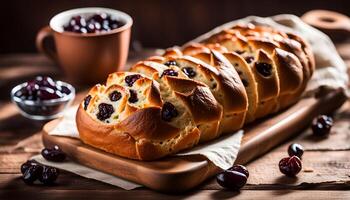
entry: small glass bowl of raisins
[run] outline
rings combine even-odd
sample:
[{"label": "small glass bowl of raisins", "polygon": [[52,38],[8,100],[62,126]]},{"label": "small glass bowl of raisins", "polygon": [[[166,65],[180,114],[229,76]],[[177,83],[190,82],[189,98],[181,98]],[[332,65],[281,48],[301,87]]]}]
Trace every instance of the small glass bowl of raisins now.
[{"label": "small glass bowl of raisins", "polygon": [[73,86],[65,82],[59,81],[55,81],[51,78],[46,76],[37,76],[35,79],[25,82],[14,87],[11,92],[11,98],[13,103],[18,107],[21,114],[26,117],[31,119],[38,120],[47,120],[56,118],[62,116],[64,110],[69,106],[70,106],[75,96],[75,90]]}]

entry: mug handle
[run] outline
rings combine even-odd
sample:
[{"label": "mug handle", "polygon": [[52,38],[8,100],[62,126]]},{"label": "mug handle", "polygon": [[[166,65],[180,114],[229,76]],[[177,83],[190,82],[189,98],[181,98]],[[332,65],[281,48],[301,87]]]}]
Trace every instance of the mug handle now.
[{"label": "mug handle", "polygon": [[39,31],[36,37],[36,46],[39,51],[40,52],[44,54],[51,59],[55,61],[57,61],[57,55],[56,51],[48,46],[46,42],[45,44],[45,40],[51,37],[52,39],[54,31],[49,26],[45,26]]}]

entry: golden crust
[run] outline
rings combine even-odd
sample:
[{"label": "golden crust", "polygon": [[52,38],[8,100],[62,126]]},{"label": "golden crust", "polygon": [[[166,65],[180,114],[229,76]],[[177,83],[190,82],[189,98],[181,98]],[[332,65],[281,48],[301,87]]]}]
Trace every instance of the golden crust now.
[{"label": "golden crust", "polygon": [[[163,121],[160,114],[162,108],[156,107],[151,107],[139,110],[122,121],[114,125],[102,123],[94,119],[80,106],[77,113],[76,120],[80,138],[83,142],[90,145],[111,153],[121,156],[133,159],[146,160],[153,160],[164,156],[170,153],[174,153],[186,148],[191,147],[196,144],[193,139],[200,136],[197,128],[193,129],[189,133],[181,135],[181,130],[174,127]],[[176,137],[180,137],[181,139],[173,145],[172,149],[162,147],[161,143]]]},{"label": "golden crust", "polygon": [[[207,39],[202,44],[194,43],[182,48],[171,48],[166,50],[163,56],[153,56],[144,61],[139,62],[131,68],[131,72],[117,72],[110,75],[107,80],[106,85],[96,85],[88,92],[91,97],[90,102],[81,102],[76,117],[76,121],[81,140],[85,143],[100,149],[123,157],[140,160],[154,160],[194,146],[199,142],[211,140],[224,133],[229,133],[242,127],[244,123],[275,112],[292,104],[299,99],[313,73],[315,66],[314,57],[308,44],[301,38],[293,34],[281,32],[271,28],[249,24],[245,25],[237,25],[214,35]],[[179,113],[169,120],[163,116],[165,102],[172,104]],[[99,116],[101,103],[108,104],[113,111],[110,115]],[[134,74],[141,76],[130,85],[126,83],[125,77]],[[193,68],[199,76],[195,78],[190,76],[189,72],[182,71],[187,67]],[[115,91],[120,92],[121,97],[113,100],[110,96]],[[136,93],[130,90],[137,91],[138,100],[134,102],[129,98]],[[172,70],[176,72],[175,76],[171,76]],[[181,65],[173,63],[181,61]],[[268,73],[264,69],[271,69]]]},{"label": "golden crust", "polygon": [[[184,75],[180,69],[175,66],[170,66],[168,67],[162,64],[162,63],[166,62],[166,59],[157,59],[155,60],[164,62],[156,63],[153,61],[148,61],[140,62],[131,68],[131,70],[143,73],[161,82],[170,92],[175,94],[174,98],[178,99],[186,107],[190,114],[193,119],[194,123],[199,127],[201,134],[200,140],[203,141],[207,140],[207,138],[212,138],[218,135],[219,127],[219,122],[221,118],[222,114],[222,109],[221,105],[216,102],[216,100],[212,94],[207,92],[208,90],[205,84],[189,79]],[[172,69],[178,73],[178,77],[165,75],[161,75],[165,69]],[[207,124],[204,127],[203,124]],[[204,92],[205,95],[201,93]]]},{"label": "golden crust", "polygon": [[[237,130],[243,126],[244,121],[247,109],[247,98],[244,87],[240,80],[238,75],[235,70],[222,55],[212,55],[211,50],[203,52],[205,59],[201,60],[191,56],[183,56],[178,53],[178,56],[172,56],[162,60],[162,63],[170,61],[175,61],[180,69],[184,69],[190,67],[199,75],[190,78],[206,84],[214,95],[217,100],[222,106],[224,110],[224,118],[228,119],[221,119],[219,132],[232,132]],[[201,55],[200,51],[201,47],[194,44],[187,47],[187,53],[192,54],[195,52]],[[216,67],[209,65],[211,58],[216,61]],[[222,47],[217,49],[223,49]],[[207,54],[204,52],[210,52]]]},{"label": "golden crust", "polygon": [[276,47],[273,54],[274,62],[276,65],[278,70],[278,74],[280,81],[280,88],[281,94],[288,93],[292,93],[296,91],[302,85],[303,81],[303,71],[301,63],[295,55],[281,49],[277,48]]},{"label": "golden crust", "polygon": [[253,121],[255,117],[255,113],[257,109],[257,105],[259,100],[258,97],[258,91],[256,81],[252,71],[247,62],[241,56],[234,52],[229,52],[231,53],[224,53],[223,55],[230,61],[232,65],[234,65],[238,74],[239,74],[243,83],[244,80],[246,91],[247,91],[248,101],[248,109],[246,119],[245,118],[246,123]]},{"label": "golden crust", "polygon": [[[240,53],[248,51],[252,49],[259,50],[263,50],[270,55],[273,62],[276,66],[276,70],[282,72],[278,74],[280,87],[280,91],[277,97],[275,111],[288,106],[296,102],[305,88],[309,79],[310,79],[315,65],[313,55],[308,44],[302,39],[300,37],[290,33],[284,33],[269,27],[257,26],[252,24],[244,25],[240,24],[216,34],[204,41],[207,42],[218,42],[230,48],[230,50],[245,50],[240,52]],[[284,56],[278,55],[276,55],[276,50],[277,48],[284,50]],[[261,109],[271,107],[266,105],[266,99],[263,102],[264,105],[260,105]],[[283,71],[287,71],[291,73],[291,76],[287,76]],[[259,101],[262,101],[261,96],[262,92],[258,92],[260,97]],[[258,84],[260,90],[262,86]],[[258,113],[256,117],[260,117]]]}]

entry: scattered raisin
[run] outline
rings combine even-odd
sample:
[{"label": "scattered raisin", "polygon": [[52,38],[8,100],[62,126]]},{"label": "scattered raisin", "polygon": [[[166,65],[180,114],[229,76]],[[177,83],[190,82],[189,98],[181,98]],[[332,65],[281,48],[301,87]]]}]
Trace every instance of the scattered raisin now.
[{"label": "scattered raisin", "polygon": [[38,177],[39,181],[43,183],[45,185],[52,185],[58,177],[59,175],[59,170],[56,168],[48,166],[43,166],[43,170],[41,176]]},{"label": "scattered raisin", "polygon": [[216,177],[218,184],[225,188],[233,190],[237,190],[236,191],[243,187],[246,183],[247,181],[247,177],[245,174],[238,171],[229,170],[225,170],[217,175]]},{"label": "scattered raisin", "polygon": [[54,148],[44,148],[41,152],[41,154],[46,160],[56,162],[61,162],[65,160],[66,156],[66,155],[56,144]]},{"label": "scattered raisin", "polygon": [[287,157],[280,160],[279,164],[279,168],[282,173],[290,177],[293,177],[300,172],[302,168],[302,164],[300,159],[296,156],[291,156],[293,157]]},{"label": "scattered raisin", "polygon": [[50,185],[54,183],[58,177],[59,175],[59,170],[56,168],[40,164],[33,160],[29,160],[24,163],[23,163],[21,167],[22,177],[23,181],[27,184],[33,184],[37,179],[45,185]]},{"label": "scattered raisin", "polygon": [[300,160],[302,156],[304,152],[304,151],[303,147],[299,144],[295,143],[292,143],[288,148],[288,152],[289,156],[296,156],[300,158]]},{"label": "scattered raisin", "polygon": [[333,125],[333,119],[330,117],[325,115],[321,115],[317,117],[312,121],[312,125],[311,127],[314,135],[319,136],[327,136],[330,132],[331,129]]},{"label": "scattered raisin", "polygon": [[42,173],[43,169],[44,168],[40,165],[31,165],[23,174],[23,178],[22,176],[23,181],[27,184],[31,184],[36,180],[37,180]]},{"label": "scattered raisin", "polygon": [[20,169],[22,174],[24,174],[27,169],[31,166],[39,164],[35,161],[33,160],[29,160],[27,161],[21,165]]},{"label": "scattered raisin", "polygon": [[233,165],[232,167],[227,170],[236,171],[237,171],[246,175],[247,179],[249,176],[249,172],[245,166],[241,165]]}]

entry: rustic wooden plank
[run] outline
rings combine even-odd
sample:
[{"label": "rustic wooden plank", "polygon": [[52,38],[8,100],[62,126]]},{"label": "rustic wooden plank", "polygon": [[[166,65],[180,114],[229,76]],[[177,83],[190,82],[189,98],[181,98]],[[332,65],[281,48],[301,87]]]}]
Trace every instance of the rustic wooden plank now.
[{"label": "rustic wooden plank", "polygon": [[[287,155],[287,152],[275,151],[266,155],[247,165],[250,172],[250,176],[248,180],[248,185],[243,188],[246,189],[312,189],[327,188],[329,189],[350,188],[350,173],[348,169],[350,168],[350,158],[348,155],[349,151],[306,151],[303,157],[303,171],[295,178],[290,178],[285,176],[279,172],[278,165],[279,160]],[[20,174],[19,169],[20,165],[33,155],[33,153],[20,153],[4,154],[3,152],[0,156],[0,174]],[[215,179],[211,179],[200,186],[199,189],[214,189],[218,190],[222,188],[217,184]],[[73,180],[76,175],[71,174]],[[72,187],[68,183],[67,187]],[[63,182],[69,182],[67,179]],[[87,179],[83,181],[91,181]],[[67,172],[68,177],[70,173]]]},{"label": "rustic wooden plank", "polygon": [[[61,170],[58,178],[55,183],[51,188],[57,190],[124,190],[114,186],[98,181],[91,179],[84,178],[74,174]],[[0,174],[0,190],[14,190],[20,188],[31,189],[31,186],[26,185],[21,179],[21,175],[18,168],[18,173],[10,174],[9,173],[5,174]],[[37,190],[44,190],[48,188],[43,185],[42,186],[39,182],[35,182]]]},{"label": "rustic wooden plank", "polygon": [[16,113],[4,119],[0,119],[0,146],[5,145],[14,145],[19,141],[32,135],[40,131],[42,126],[46,122],[40,121],[34,121],[26,118],[22,116],[18,113]]},{"label": "rustic wooden plank", "polygon": [[[287,177],[279,171],[278,162],[284,157],[288,156],[286,146],[285,146],[284,151],[273,151],[258,159],[248,164],[247,167],[250,173],[250,176],[247,183],[246,189],[250,188],[255,189],[284,189],[288,188],[301,189],[309,189],[322,187],[323,184],[327,184],[327,188],[337,188],[342,186],[345,188],[350,188],[350,157],[348,151],[306,151],[303,156],[302,162],[303,166],[303,170],[294,178]],[[220,187],[215,180],[211,180],[208,184],[202,187],[206,189],[220,189]]]},{"label": "rustic wooden plank", "polygon": [[[0,107],[0,152],[6,152],[11,149],[21,141],[27,139],[31,140],[26,143],[28,148],[37,147],[39,142],[41,146],[41,137],[37,137],[33,140],[28,139],[36,134],[40,134],[42,127],[47,121],[37,121],[28,119],[20,115],[17,109],[14,104],[10,103],[6,103],[4,106]],[[80,103],[86,94],[87,90],[83,90],[77,94],[73,103]],[[23,148],[25,147],[23,143]],[[17,125],[20,124],[20,126]]]},{"label": "rustic wooden plank", "polygon": [[253,200],[268,199],[302,199],[319,200],[320,198],[329,200],[344,199],[350,199],[350,191],[324,191],[320,190],[316,191],[294,190],[279,190],[275,191],[271,190],[262,190],[258,191],[254,190],[247,190],[238,192],[223,190],[217,191],[213,190],[195,191],[180,195],[179,194],[173,195],[169,195],[141,189],[132,191],[118,190],[56,190],[46,186],[45,189],[39,189],[35,186],[25,188],[21,187],[14,190],[4,190],[0,191],[0,199],[24,199],[28,200],[33,199],[42,200],[51,199],[61,200],[72,199],[82,199],[87,200],[91,199],[95,200],[102,199],[141,199],[145,200],[152,199],[165,199],[169,200],[176,199],[199,199],[203,200],[212,199],[229,199],[233,198],[239,200],[248,200],[255,199]]},{"label": "rustic wooden plank", "polygon": [[328,137],[319,137],[313,136],[312,131],[310,126],[305,129],[301,135],[291,141],[288,141],[287,143],[276,148],[274,151],[285,151],[290,143],[295,142],[301,144],[305,150],[316,151],[327,151],[346,150],[350,150],[350,101],[347,101],[333,116],[334,120],[334,124]]},{"label": "rustic wooden plank", "polygon": [[[24,152],[19,150],[11,154],[1,154],[3,161],[8,163],[3,164],[0,161],[0,173],[18,173],[18,169],[21,163],[22,163],[32,155],[34,155],[30,153],[25,153],[21,154],[20,152]],[[273,153],[261,158],[262,160],[258,166],[271,166],[271,162],[276,175],[281,175],[278,171],[277,164],[279,160],[282,156],[286,156],[286,151],[287,147],[291,141],[275,149]],[[310,184],[279,184],[277,187],[275,183],[267,182],[257,184],[253,184],[253,186],[248,185],[244,188],[249,189],[257,189],[286,188],[310,188]],[[263,180],[268,180],[270,173],[267,168],[263,168],[267,170],[263,173],[259,172],[253,173],[251,171],[251,177],[249,183],[255,183],[251,180],[258,179],[254,176],[257,176]],[[221,189],[216,183],[214,179],[213,179],[207,183],[209,184],[205,184],[200,187],[202,189]],[[40,133],[38,133],[38,137],[34,138],[34,140],[30,140],[26,148],[31,149],[41,143]],[[319,162],[323,160],[323,156],[328,157],[334,158],[335,157],[323,152],[315,152],[322,156],[315,156],[315,158],[319,158],[321,160],[312,161],[313,164],[318,166],[323,164]],[[337,188],[343,184],[340,182],[336,182],[326,186],[326,187],[331,188]],[[329,167],[329,170],[337,172],[339,170],[334,167]],[[269,157],[276,158],[274,162],[269,159],[265,160],[265,157]],[[325,184],[318,184],[315,188],[325,187],[325,186]],[[346,153],[347,152],[341,151],[333,153],[338,154]],[[338,140],[327,140],[331,143]],[[247,166],[250,168],[250,166],[256,162],[254,162]],[[84,96],[82,95],[77,98],[80,99]],[[41,151],[38,147],[36,152]],[[308,152],[304,154],[306,157],[309,153]],[[339,158],[340,162],[345,159]],[[349,185],[345,183],[346,187]],[[303,134],[308,134],[307,132]],[[312,185],[316,183],[311,183]],[[26,151],[28,152],[28,149]]]}]

